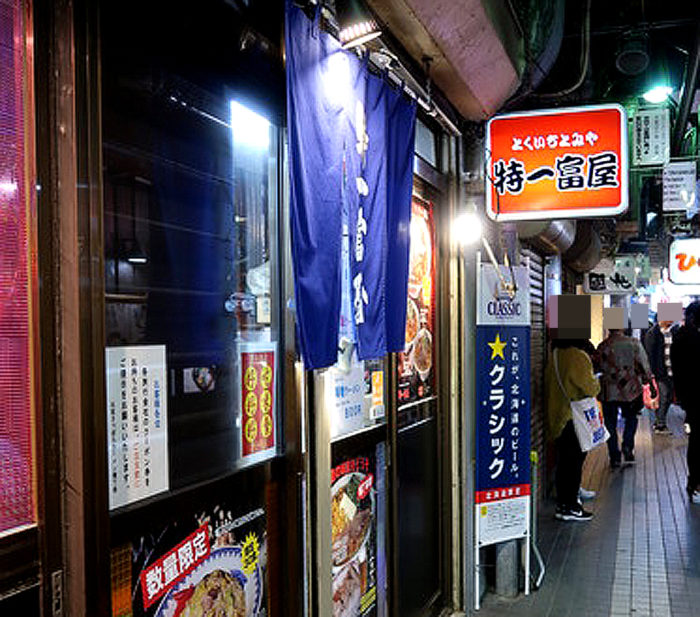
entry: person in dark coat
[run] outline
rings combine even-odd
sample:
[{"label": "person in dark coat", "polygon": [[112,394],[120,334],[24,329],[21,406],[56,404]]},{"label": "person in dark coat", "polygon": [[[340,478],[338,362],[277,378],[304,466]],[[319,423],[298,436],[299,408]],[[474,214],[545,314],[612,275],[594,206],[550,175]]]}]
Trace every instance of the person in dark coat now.
[{"label": "person in dark coat", "polygon": [[700,504],[700,382],[698,378],[697,363],[700,356],[700,301],[694,301],[685,308],[685,323],[677,331],[671,346],[671,363],[674,385],[677,399],[686,413],[686,421],[690,428],[687,453],[688,475],[688,481],[687,490],[693,503]]},{"label": "person in dark coat", "polygon": [[659,394],[659,404],[653,430],[657,433],[668,433],[667,422],[667,412],[673,398],[673,378],[670,355],[670,350],[674,333],[678,329],[673,327],[673,321],[662,320],[657,323],[647,331],[644,337],[644,345],[652,371],[656,380]]}]

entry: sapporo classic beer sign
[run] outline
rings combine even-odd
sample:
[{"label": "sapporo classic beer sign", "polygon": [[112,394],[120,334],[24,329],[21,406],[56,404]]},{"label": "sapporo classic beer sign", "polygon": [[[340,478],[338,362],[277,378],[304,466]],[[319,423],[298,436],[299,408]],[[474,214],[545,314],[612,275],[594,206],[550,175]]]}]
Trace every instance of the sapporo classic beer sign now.
[{"label": "sapporo classic beer sign", "polygon": [[582,217],[614,216],[623,213],[628,207],[627,188],[628,179],[627,120],[624,109],[616,104],[563,109],[520,112],[491,118],[487,126],[486,148],[487,172],[487,212],[492,219],[502,221]]}]

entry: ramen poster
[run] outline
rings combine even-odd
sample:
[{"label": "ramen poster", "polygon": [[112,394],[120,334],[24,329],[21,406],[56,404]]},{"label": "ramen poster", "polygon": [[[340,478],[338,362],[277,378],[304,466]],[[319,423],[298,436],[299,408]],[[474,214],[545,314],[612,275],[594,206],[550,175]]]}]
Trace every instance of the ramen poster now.
[{"label": "ramen poster", "polygon": [[344,460],[331,470],[332,568],[333,617],[357,617],[377,614],[377,544],[376,540],[377,514],[377,497],[374,456],[358,456]]},{"label": "ramen poster", "polygon": [[147,617],[264,617],[267,613],[267,597],[265,584],[267,563],[267,543],[265,513],[261,507],[237,516],[225,505],[218,505],[187,520],[175,522],[151,535],[142,537],[132,546],[133,566],[133,615]]},{"label": "ramen poster", "polygon": [[431,204],[420,201],[414,196],[410,229],[410,251],[405,340],[405,350],[398,354],[398,379],[397,394],[399,406],[433,396],[435,391],[434,345],[435,257],[434,230]]}]

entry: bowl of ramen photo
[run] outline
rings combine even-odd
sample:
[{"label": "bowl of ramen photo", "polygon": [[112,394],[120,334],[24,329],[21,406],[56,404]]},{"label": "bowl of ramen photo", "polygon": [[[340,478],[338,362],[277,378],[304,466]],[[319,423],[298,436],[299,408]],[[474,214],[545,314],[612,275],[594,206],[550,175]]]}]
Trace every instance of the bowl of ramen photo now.
[{"label": "bowl of ramen photo", "polygon": [[417,305],[410,297],[407,302],[405,339],[405,349],[408,350],[416,335],[420,327],[420,314]]},{"label": "bowl of ramen photo", "polygon": [[332,590],[333,596],[333,617],[355,617],[360,614],[361,600],[363,592],[362,576],[360,571],[361,567],[356,561],[352,561],[342,568],[333,578]]},{"label": "bowl of ramen photo", "polygon": [[198,389],[203,392],[209,391],[213,386],[215,381],[213,368],[207,367],[200,367],[196,368],[192,368],[192,372],[191,374],[192,380]]},{"label": "bowl of ramen photo", "polygon": [[263,592],[263,575],[258,565],[250,576],[242,572],[241,551],[239,545],[215,550],[209,557],[169,591],[164,597],[154,617],[256,617],[261,609]]},{"label": "bowl of ramen photo", "polygon": [[334,483],[331,489],[332,559],[333,566],[342,566],[351,560],[364,545],[369,535],[374,515],[374,498],[373,491],[367,485],[367,481],[371,481],[371,475],[358,472],[352,472],[341,477]]},{"label": "bowl of ramen photo", "polygon": [[417,299],[421,293],[424,287],[426,277],[430,276],[432,241],[429,228],[426,220],[419,216],[412,216],[410,226],[410,246],[408,292],[410,297]]},{"label": "bowl of ramen photo", "polygon": [[417,334],[414,340],[411,355],[412,362],[420,377],[424,381],[426,380],[432,367],[433,355],[433,342],[432,335],[429,330],[423,328]]}]

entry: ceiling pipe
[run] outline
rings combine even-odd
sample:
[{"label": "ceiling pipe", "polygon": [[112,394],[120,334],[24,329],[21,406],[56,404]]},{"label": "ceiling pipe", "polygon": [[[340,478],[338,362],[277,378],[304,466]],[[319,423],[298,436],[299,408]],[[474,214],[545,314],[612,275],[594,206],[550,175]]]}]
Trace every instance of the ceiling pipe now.
[{"label": "ceiling pipe", "polygon": [[566,219],[568,220],[537,221],[535,222],[518,222],[517,227],[519,237],[526,238],[533,244],[548,254],[555,253],[563,253],[567,251],[574,242],[576,234],[576,220]]},{"label": "ceiling pipe", "polygon": [[578,272],[585,272],[594,268],[599,262],[602,257],[602,242],[600,236],[590,222],[586,220],[578,221],[567,219],[538,222],[521,222],[517,224],[518,235],[545,252],[551,254],[561,254],[563,260],[569,267]]},{"label": "ceiling pipe", "polygon": [[681,149],[686,128],[690,112],[698,82],[698,75],[700,72],[700,23],[699,21],[696,32],[695,43],[692,54],[688,62],[688,69],[686,73],[683,91],[678,114],[674,127],[672,141],[672,155],[677,156],[681,154]]}]

